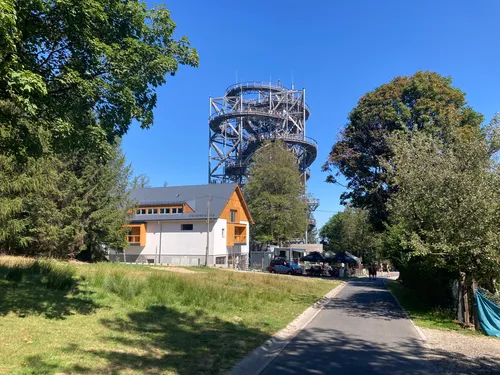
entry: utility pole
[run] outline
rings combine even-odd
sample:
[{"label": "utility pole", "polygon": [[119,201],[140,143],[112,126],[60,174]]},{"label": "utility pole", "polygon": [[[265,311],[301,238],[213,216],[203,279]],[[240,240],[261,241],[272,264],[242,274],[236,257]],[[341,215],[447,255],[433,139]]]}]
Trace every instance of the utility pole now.
[{"label": "utility pole", "polygon": [[209,221],[210,213],[210,202],[211,198],[209,194],[207,197],[207,238],[206,249],[205,266],[208,266],[209,249],[210,231],[210,225]]}]

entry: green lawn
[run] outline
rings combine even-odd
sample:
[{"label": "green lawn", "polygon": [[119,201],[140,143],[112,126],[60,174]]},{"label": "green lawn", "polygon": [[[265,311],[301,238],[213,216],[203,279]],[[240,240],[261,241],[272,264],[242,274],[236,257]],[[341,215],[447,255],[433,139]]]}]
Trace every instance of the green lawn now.
[{"label": "green lawn", "polygon": [[175,273],[143,266],[110,264],[80,265],[52,262],[36,264],[31,260],[0,256],[0,374],[54,374],[59,372],[85,374],[213,374],[227,370],[247,353],[285,326],[305,309],[338,284],[332,281],[277,275],[231,272],[218,270],[194,273]]},{"label": "green lawn", "polygon": [[451,311],[441,309],[434,307],[427,306],[416,296],[414,292],[406,287],[398,281],[386,281],[387,286],[417,326],[428,328],[444,330],[451,330],[458,331],[462,333],[473,334],[474,332],[469,330],[463,329],[458,323],[454,321],[454,317]]}]

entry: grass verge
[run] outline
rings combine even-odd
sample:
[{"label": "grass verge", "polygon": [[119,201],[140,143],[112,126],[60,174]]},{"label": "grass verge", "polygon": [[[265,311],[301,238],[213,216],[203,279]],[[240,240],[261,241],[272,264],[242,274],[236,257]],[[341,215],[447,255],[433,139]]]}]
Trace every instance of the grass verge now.
[{"label": "grass verge", "polygon": [[473,331],[463,329],[459,324],[454,321],[454,315],[452,311],[427,305],[419,298],[415,294],[412,290],[406,287],[400,281],[386,281],[386,285],[417,326],[434,329],[445,330],[451,330],[466,334],[477,334]]},{"label": "grass verge", "polygon": [[[112,264],[70,264],[59,262],[39,263],[32,260],[0,256],[0,374],[54,374],[60,372],[86,374],[108,373],[119,374],[175,374],[218,373],[227,370],[245,355],[291,321],[305,309],[338,284],[332,281],[277,275],[230,272],[219,270],[194,273],[175,273],[139,266]],[[14,277],[7,277],[12,272],[20,274]],[[68,276],[72,283],[67,284]]]}]

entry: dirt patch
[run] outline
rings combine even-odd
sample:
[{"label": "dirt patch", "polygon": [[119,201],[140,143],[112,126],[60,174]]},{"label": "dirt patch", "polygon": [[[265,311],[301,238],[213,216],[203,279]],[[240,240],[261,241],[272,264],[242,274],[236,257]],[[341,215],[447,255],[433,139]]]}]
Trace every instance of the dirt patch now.
[{"label": "dirt patch", "polygon": [[172,266],[167,266],[169,267],[151,267],[149,268],[160,270],[174,272],[181,273],[185,273],[192,274],[201,273],[195,271],[183,268],[176,267]]}]

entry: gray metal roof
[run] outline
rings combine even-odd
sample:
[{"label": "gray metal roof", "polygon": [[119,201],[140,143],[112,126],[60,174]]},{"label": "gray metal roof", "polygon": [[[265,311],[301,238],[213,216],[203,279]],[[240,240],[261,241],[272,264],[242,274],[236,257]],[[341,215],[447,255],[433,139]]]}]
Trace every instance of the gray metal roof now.
[{"label": "gray metal roof", "polygon": [[237,184],[208,184],[206,185],[157,187],[153,188],[140,188],[134,189],[131,193],[131,198],[136,202],[137,206],[170,205],[187,203],[193,209],[194,213],[146,215],[134,215],[131,222],[153,221],[176,220],[202,220],[207,218],[207,200],[209,195],[211,197],[210,204],[210,218],[214,219],[219,217],[231,195],[236,188]]}]

